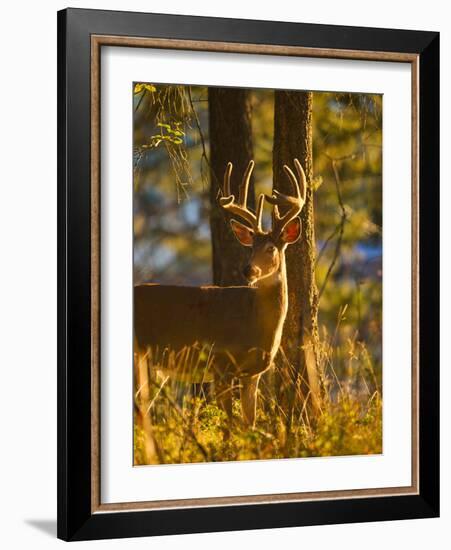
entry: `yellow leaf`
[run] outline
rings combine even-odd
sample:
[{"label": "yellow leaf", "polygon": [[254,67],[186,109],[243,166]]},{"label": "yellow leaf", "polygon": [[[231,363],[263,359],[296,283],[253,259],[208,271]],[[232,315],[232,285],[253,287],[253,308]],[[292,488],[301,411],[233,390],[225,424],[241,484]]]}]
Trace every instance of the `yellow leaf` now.
[{"label": "yellow leaf", "polygon": [[155,86],[151,84],[141,83],[136,83],[134,89],[134,93],[137,94],[145,90],[152,93],[157,91]]}]

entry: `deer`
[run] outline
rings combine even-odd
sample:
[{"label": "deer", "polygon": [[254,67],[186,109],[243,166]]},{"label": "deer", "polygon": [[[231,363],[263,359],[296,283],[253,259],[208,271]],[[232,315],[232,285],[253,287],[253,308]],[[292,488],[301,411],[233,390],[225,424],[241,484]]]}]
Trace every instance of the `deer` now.
[{"label": "deer", "polygon": [[[150,348],[157,346],[161,350],[185,353],[190,349],[208,344],[210,349],[207,373],[203,373],[202,381],[213,380],[217,403],[232,423],[232,385],[235,379],[239,381],[243,425],[254,428],[256,417],[257,390],[261,375],[270,368],[279,349],[288,306],[288,296],[285,248],[297,241],[301,234],[301,220],[299,215],[306,201],[307,182],[305,173],[298,159],[294,159],[295,174],[287,164],[282,167],[291,184],[293,194],[287,195],[274,190],[271,196],[260,194],[254,213],[247,205],[249,184],[254,167],[254,160],[249,161],[238,190],[238,199],[231,191],[232,162],[227,163],[219,204],[230,217],[230,227],[240,244],[250,248],[250,259],[243,269],[243,274],[248,284],[244,286],[206,286],[194,287],[161,285],[153,283],[138,284],[134,289],[134,340],[135,362],[140,362]],[[185,360],[183,372],[177,372],[177,367],[163,371],[166,376],[199,383],[198,374]],[[262,214],[265,199],[272,207],[271,230],[265,231],[262,226]],[[147,369],[138,367],[139,383],[146,384]]]}]

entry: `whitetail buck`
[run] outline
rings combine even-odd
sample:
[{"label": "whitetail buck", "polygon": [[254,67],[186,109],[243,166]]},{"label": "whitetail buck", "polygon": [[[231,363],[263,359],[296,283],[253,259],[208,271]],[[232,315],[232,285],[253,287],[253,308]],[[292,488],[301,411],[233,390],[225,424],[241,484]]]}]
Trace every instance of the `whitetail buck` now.
[{"label": "whitetail buck", "polygon": [[[299,161],[295,158],[294,163],[297,175],[285,164],[284,169],[293,187],[293,196],[284,195],[275,190],[271,197],[260,194],[255,214],[247,208],[248,186],[255,162],[249,163],[240,185],[238,201],[230,190],[232,163],[228,164],[224,178],[223,196],[219,200],[220,205],[229,213],[241,219],[245,224],[231,218],[231,228],[240,244],[252,248],[249,262],[242,271],[250,286],[219,287],[215,286],[189,287],[142,284],[134,288],[135,355],[138,364],[150,349],[169,350],[187,355],[193,346],[199,349],[206,344],[211,347],[211,355],[207,366],[208,372],[202,375],[204,382],[209,375],[214,379],[217,402],[231,420],[232,414],[232,382],[235,377],[240,380],[242,414],[245,422],[253,427],[255,421],[257,389],[260,375],[270,367],[279,348],[288,306],[288,297],[285,250],[288,245],[298,240],[301,230],[301,222],[298,216],[305,203],[307,181]],[[194,382],[200,381],[194,365],[191,370],[188,361],[183,361],[183,372],[177,372],[177,368],[169,369],[168,375]],[[273,206],[271,231],[267,232],[262,229],[262,212],[265,198]],[[147,372],[138,367],[139,383],[147,383]]]}]

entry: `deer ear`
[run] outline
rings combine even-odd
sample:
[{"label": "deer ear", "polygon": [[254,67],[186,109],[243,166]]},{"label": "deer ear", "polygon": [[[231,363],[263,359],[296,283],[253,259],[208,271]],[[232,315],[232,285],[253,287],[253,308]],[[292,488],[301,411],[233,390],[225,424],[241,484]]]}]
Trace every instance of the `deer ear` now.
[{"label": "deer ear", "polygon": [[248,247],[253,246],[254,234],[253,230],[242,224],[233,219],[230,222],[231,227],[234,234],[238,241],[243,245]]},{"label": "deer ear", "polygon": [[280,237],[282,241],[288,244],[292,244],[296,242],[299,238],[301,233],[301,227],[302,227],[300,218],[296,217],[287,224],[284,228],[282,232]]}]

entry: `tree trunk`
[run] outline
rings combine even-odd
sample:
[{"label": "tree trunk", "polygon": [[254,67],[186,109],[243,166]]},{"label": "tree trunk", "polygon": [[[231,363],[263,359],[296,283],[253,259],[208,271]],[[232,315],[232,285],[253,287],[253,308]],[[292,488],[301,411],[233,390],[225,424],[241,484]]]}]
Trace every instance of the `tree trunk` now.
[{"label": "tree trunk", "polygon": [[[223,177],[228,162],[232,162],[233,166],[231,181],[231,191],[238,197],[238,186],[249,162],[253,157],[251,118],[251,109],[249,92],[243,89],[209,88],[209,125],[211,178],[210,193],[210,220],[212,247],[213,269],[213,283],[220,286],[238,285],[247,284],[241,272],[248,260],[249,251],[236,240],[230,228],[228,215],[218,205],[218,197],[223,184]],[[253,182],[251,179],[248,200],[250,206],[254,206],[255,202]]]},{"label": "tree trunk", "polygon": [[316,410],[319,405],[318,344],[318,291],[315,280],[315,243],[313,190],[310,184],[312,180],[312,112],[313,94],[309,92],[285,91],[275,91],[275,111],[273,160],[274,188],[283,193],[292,194],[291,185],[283,170],[283,165],[287,164],[293,169],[293,160],[297,157],[305,171],[308,183],[306,202],[300,215],[302,222],[302,233],[298,242],[289,246],[286,253],[289,299],[289,306],[282,339],[282,349],[287,359],[294,368],[297,378],[304,381],[303,393],[310,391],[311,403]]}]

